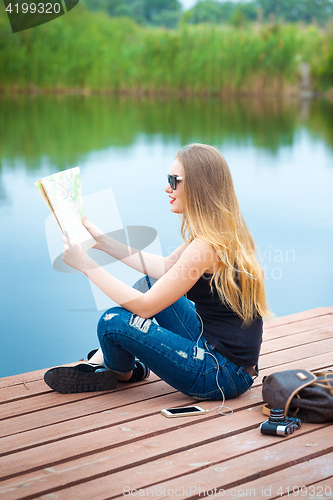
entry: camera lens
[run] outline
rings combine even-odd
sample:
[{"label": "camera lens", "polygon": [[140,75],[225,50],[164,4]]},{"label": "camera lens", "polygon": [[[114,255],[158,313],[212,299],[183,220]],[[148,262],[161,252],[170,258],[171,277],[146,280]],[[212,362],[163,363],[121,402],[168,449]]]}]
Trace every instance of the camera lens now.
[{"label": "camera lens", "polygon": [[279,408],[272,408],[270,409],[270,413],[269,420],[272,422],[282,422],[285,420],[284,415],[284,410]]}]

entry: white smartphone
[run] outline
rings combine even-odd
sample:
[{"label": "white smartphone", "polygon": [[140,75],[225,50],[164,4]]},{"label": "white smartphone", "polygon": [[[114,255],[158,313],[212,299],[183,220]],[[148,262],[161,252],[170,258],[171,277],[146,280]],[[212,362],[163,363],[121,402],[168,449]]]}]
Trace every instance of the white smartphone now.
[{"label": "white smartphone", "polygon": [[206,410],[198,406],[191,406],[187,407],[182,407],[176,408],[162,409],[161,411],[162,415],[163,415],[170,418],[173,417],[179,417],[195,415],[203,414],[207,412],[209,410]]}]

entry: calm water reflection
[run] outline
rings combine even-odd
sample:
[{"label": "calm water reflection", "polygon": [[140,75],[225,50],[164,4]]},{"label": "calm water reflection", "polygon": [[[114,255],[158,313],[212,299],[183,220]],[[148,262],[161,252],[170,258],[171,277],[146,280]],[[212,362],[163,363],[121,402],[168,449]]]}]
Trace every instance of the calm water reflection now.
[{"label": "calm water reflection", "polygon": [[[149,226],[157,230],[163,253],[168,254],[180,241],[178,217],[170,213],[168,199],[164,192],[166,175],[177,151],[181,146],[194,141],[212,144],[220,149],[229,163],[244,215],[256,241],[259,259],[266,272],[268,299],[274,313],[279,316],[333,303],[332,278],[332,251],[333,119],[332,106],[326,102],[233,101],[225,103],[215,100],[199,101],[139,101],[101,97],[42,97],[0,98],[0,134],[1,312],[1,354],[0,377],[56,365],[83,358],[90,349],[96,347],[96,324],[100,314],[85,276],[55,272],[51,265],[45,235],[45,220],[49,213],[32,185],[35,180],[59,170],[80,165],[85,196],[112,187],[123,225]],[[126,281],[130,283],[136,276],[126,273]]]}]

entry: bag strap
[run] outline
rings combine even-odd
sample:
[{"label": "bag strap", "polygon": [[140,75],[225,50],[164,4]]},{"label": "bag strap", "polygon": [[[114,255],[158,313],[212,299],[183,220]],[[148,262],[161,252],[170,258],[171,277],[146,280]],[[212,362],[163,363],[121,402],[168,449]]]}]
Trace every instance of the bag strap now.
[{"label": "bag strap", "polygon": [[317,385],[325,389],[328,389],[332,396],[333,396],[333,370],[328,370],[330,371],[317,372],[313,374],[318,378],[321,377],[320,381],[316,380],[316,385]]}]

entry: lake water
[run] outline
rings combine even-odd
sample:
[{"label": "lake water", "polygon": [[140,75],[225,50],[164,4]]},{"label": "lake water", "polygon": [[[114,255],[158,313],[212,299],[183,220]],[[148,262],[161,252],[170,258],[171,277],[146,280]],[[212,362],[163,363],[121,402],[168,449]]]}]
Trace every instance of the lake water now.
[{"label": "lake water", "polygon": [[[0,98],[0,213],[1,235],[0,255],[1,293],[0,307],[1,335],[0,377],[58,365],[84,358],[89,350],[98,346],[96,338],[96,324],[102,312],[103,300],[94,295],[86,277],[76,274],[59,272],[53,269],[48,250],[45,226],[49,213],[33,184],[38,179],[66,168],[80,166],[84,196],[87,200],[87,214],[95,223],[93,202],[100,206],[104,190],[112,188],[116,207],[107,207],[102,215],[117,225],[150,227],[157,231],[154,248],[166,255],[181,243],[179,218],[170,212],[168,197],[164,192],[167,173],[179,148],[191,142],[209,143],[219,148],[229,163],[242,210],[258,248],[258,258],[266,272],[267,294],[272,311],[279,316],[333,304],[333,275],[332,256],[333,230],[333,106],[326,101],[231,100],[227,103],[217,100],[135,100],[114,97],[52,96]],[[136,275],[112,263],[109,268],[129,284],[136,280]]]}]

